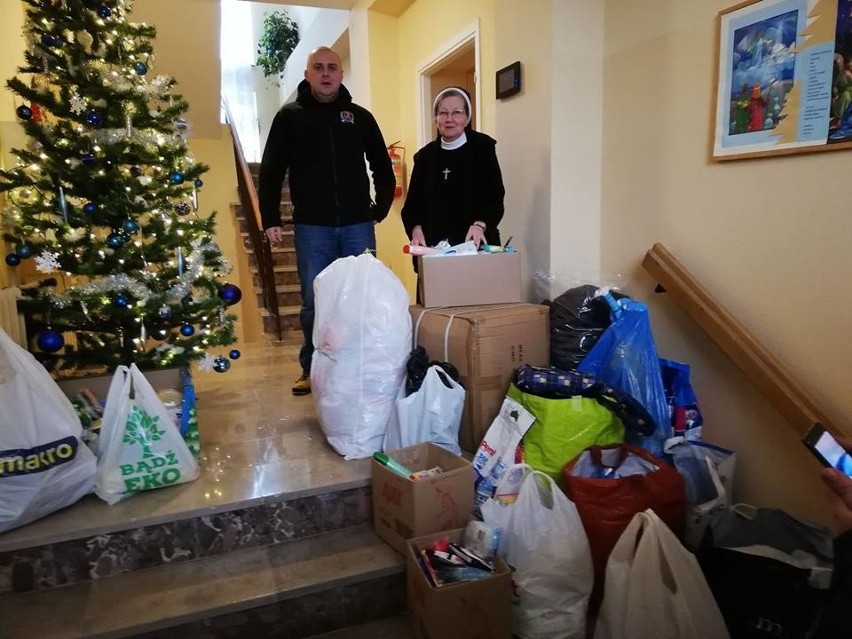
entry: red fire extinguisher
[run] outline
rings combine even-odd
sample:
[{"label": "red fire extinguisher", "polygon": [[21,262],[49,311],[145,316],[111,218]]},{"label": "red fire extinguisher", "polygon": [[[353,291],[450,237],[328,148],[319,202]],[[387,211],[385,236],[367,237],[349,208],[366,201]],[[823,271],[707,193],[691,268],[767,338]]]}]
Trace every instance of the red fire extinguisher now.
[{"label": "red fire extinguisher", "polygon": [[[404,160],[405,148],[400,145],[398,140],[387,147],[392,166],[395,179],[395,186],[394,197],[401,197],[404,192],[405,169]],[[401,153],[396,152],[401,150]]]}]

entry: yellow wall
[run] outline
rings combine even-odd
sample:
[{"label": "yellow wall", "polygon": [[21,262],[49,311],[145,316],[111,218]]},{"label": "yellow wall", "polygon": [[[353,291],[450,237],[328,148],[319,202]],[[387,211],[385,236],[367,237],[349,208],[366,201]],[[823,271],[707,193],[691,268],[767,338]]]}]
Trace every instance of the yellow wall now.
[{"label": "yellow wall", "polygon": [[800,516],[829,521],[823,487],[817,478],[818,467],[792,430],[727,359],[665,295],[653,295],[651,281],[637,265],[653,242],[661,242],[809,389],[830,415],[849,425],[852,409],[848,370],[852,347],[847,335],[852,319],[852,300],[847,294],[852,266],[852,217],[849,213],[848,152],[833,152],[713,164],[706,158],[713,97],[714,28],[717,13],[731,3],[721,0],[650,0],[640,3],[624,0],[606,0],[603,138],[602,252],[604,269],[630,274],[635,295],[651,302],[652,320],[661,355],[690,362],[707,423],[706,439],[735,448],[740,454],[737,483],[739,498],[759,504],[781,506]]}]

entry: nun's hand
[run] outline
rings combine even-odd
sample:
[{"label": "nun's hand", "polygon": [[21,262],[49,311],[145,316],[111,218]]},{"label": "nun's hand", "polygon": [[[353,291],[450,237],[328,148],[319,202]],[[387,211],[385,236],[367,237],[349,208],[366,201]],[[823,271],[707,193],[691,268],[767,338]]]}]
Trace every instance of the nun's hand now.
[{"label": "nun's hand", "polygon": [[478,249],[485,241],[484,235],[485,227],[483,223],[479,222],[474,222],[469,228],[468,232],[465,238],[465,241],[472,241]]},{"label": "nun's hand", "polygon": [[416,225],[412,230],[411,241],[411,245],[418,246],[426,246],[424,234],[420,225]]}]

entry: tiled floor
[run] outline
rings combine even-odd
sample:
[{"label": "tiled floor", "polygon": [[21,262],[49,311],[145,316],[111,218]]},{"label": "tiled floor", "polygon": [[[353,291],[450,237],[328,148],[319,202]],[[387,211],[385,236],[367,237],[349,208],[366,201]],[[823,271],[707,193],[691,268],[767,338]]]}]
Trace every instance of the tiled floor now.
[{"label": "tiled floor", "polygon": [[289,388],[299,374],[298,346],[240,345],[242,355],[226,373],[193,372],[199,403],[199,420],[202,445],[202,474],[196,482],[145,492],[111,506],[91,494],[73,506],[26,526],[0,535],[0,552],[43,544],[86,535],[166,522],[181,517],[209,515],[243,506],[257,505],[284,492],[293,498],[326,492],[332,486],[339,490],[370,485],[370,460],[344,460],[328,446],[316,418],[312,396],[293,397]]}]

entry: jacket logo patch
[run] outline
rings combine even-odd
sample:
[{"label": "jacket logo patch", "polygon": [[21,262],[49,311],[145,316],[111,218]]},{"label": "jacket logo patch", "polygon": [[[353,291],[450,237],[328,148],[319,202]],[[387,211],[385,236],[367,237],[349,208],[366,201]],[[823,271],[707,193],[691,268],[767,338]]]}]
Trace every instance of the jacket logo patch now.
[{"label": "jacket logo patch", "polygon": [[341,122],[344,123],[354,124],[354,114],[349,111],[341,111],[340,116]]}]

